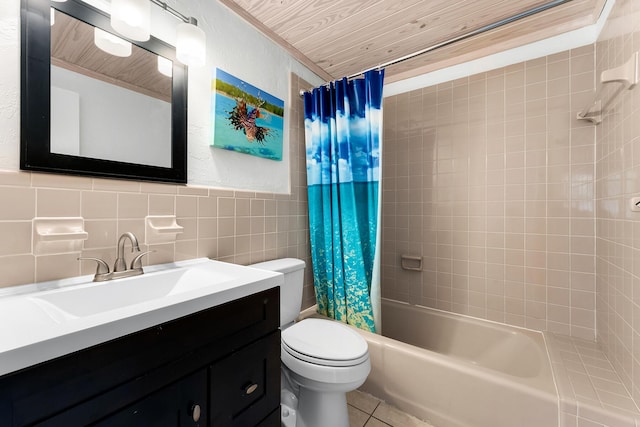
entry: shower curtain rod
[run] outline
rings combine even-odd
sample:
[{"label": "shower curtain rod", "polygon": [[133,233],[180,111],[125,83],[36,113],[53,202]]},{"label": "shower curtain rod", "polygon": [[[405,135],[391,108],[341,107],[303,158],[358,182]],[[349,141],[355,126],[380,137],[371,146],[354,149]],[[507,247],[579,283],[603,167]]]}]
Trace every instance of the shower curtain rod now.
[{"label": "shower curtain rod", "polygon": [[[573,0],[554,0],[545,4],[538,6],[515,15],[484,26],[461,35],[428,47],[407,55],[365,70],[346,76],[348,80],[362,75],[368,71],[384,68],[393,65],[403,62],[421,55],[441,48],[500,27],[519,20],[569,2]],[[306,91],[300,90],[299,95],[302,97]],[[328,85],[332,82],[326,82],[320,86]]]}]

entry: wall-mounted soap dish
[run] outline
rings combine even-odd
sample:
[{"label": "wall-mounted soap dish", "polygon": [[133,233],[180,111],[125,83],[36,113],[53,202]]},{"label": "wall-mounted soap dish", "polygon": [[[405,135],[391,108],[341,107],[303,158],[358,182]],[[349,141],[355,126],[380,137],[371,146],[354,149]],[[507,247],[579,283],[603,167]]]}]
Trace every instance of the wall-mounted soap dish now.
[{"label": "wall-mounted soap dish", "polygon": [[147,216],[145,219],[146,226],[145,227],[145,244],[151,244],[172,242],[176,240],[177,235],[183,232],[183,227],[177,224],[176,215],[158,215],[156,216]]},{"label": "wall-mounted soap dish", "polygon": [[33,219],[33,253],[37,255],[81,252],[82,248],[82,242],[88,238],[88,234],[84,229],[84,222],[82,217],[37,217]]}]

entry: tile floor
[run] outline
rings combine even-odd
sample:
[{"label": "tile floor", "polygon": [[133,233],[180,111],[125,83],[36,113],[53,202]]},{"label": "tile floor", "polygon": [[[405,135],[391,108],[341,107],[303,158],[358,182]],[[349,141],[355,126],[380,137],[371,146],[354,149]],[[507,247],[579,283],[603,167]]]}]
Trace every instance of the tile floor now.
[{"label": "tile floor", "polygon": [[388,404],[373,396],[356,390],[347,394],[347,398],[349,414],[350,427],[433,427],[432,425],[418,419],[403,412],[397,408]]}]

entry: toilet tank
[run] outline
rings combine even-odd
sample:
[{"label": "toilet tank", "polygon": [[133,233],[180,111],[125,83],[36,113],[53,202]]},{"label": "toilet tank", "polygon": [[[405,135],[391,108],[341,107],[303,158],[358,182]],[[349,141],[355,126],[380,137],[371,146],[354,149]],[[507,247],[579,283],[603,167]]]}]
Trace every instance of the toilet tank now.
[{"label": "toilet tank", "polygon": [[250,265],[250,267],[283,273],[284,275],[284,283],[281,287],[280,292],[280,326],[284,326],[294,321],[300,313],[302,305],[302,300],[304,280],[304,274],[305,262],[301,260],[293,258],[283,258]]}]

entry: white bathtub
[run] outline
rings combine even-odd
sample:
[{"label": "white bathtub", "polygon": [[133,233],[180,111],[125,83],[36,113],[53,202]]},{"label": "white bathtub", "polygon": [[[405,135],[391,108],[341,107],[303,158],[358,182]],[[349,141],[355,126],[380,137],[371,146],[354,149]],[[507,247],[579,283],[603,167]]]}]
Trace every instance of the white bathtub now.
[{"label": "white bathtub", "polygon": [[368,342],[373,371],[361,389],[439,427],[558,427],[558,400],[543,336],[537,332],[383,299],[383,336],[360,331]]}]

